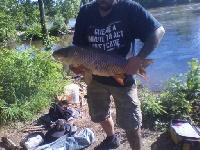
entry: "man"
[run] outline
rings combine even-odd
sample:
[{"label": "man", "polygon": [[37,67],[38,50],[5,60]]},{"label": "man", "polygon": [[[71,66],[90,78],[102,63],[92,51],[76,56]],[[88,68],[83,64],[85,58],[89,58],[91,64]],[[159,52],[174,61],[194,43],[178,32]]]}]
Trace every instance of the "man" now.
[{"label": "man", "polygon": [[[85,5],[81,8],[76,21],[74,37],[73,38],[73,44],[79,46],[89,46],[104,50],[113,52],[128,58],[128,54],[132,48],[132,44],[135,39],[140,39],[144,44],[138,54],[129,58],[124,81],[124,85],[120,85],[113,77],[105,77],[94,75],[92,82],[88,85],[87,92],[87,97],[89,109],[89,113],[93,122],[100,123],[107,136],[107,138],[95,149],[115,149],[119,146],[119,142],[114,132],[114,124],[110,112],[110,96],[113,96],[116,108],[116,122],[121,128],[125,130],[128,141],[133,150],[141,150],[141,127],[142,117],[140,107],[140,102],[137,96],[137,88],[133,76],[142,64],[141,60],[147,57],[157,46],[160,42],[165,32],[164,28],[162,26],[150,13],[137,3],[130,0],[96,0]],[[85,72],[84,66],[74,67],[71,64],[70,69],[77,74]]]}]

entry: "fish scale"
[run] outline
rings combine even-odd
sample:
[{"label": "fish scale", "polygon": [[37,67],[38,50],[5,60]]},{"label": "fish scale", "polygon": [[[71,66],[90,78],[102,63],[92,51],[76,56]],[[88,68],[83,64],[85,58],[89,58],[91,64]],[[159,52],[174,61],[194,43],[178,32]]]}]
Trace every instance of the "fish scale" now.
[{"label": "fish scale", "polygon": [[[62,56],[68,56],[63,58],[63,59],[67,59],[70,61],[66,61],[65,65],[73,64],[75,66],[83,65],[88,69],[92,70],[93,74],[103,76],[113,76],[116,74],[122,74],[126,66],[127,62],[127,60],[123,57],[121,55],[121,57],[113,53],[100,50],[92,48],[81,48],[74,46],[70,46],[65,48],[64,47],[65,55]],[[55,52],[54,52],[53,56],[54,55],[59,52],[59,50]]]}]

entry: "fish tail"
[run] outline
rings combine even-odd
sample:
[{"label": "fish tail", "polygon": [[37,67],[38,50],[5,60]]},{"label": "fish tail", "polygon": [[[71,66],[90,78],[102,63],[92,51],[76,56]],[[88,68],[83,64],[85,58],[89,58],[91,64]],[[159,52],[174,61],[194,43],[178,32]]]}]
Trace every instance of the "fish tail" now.
[{"label": "fish tail", "polygon": [[142,64],[141,68],[139,69],[137,74],[142,77],[146,80],[148,80],[147,73],[146,75],[146,70],[145,70],[152,62],[153,64],[153,59],[145,59]]}]

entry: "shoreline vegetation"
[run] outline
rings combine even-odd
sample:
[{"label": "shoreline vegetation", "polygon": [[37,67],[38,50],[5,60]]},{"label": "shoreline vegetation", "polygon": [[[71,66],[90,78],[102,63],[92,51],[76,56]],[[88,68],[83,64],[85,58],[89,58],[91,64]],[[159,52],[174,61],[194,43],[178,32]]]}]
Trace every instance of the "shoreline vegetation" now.
[{"label": "shoreline vegetation", "polygon": [[[31,119],[42,110],[49,106],[56,101],[55,95],[60,95],[63,91],[64,86],[72,82],[67,76],[73,77],[72,75],[64,71],[61,63],[56,61],[51,55],[51,51],[42,51],[35,48],[29,49],[23,52],[19,52],[1,48],[0,51],[0,60],[1,58],[0,67],[0,107],[0,125],[5,125],[14,122],[29,120]],[[199,107],[200,103],[200,67],[198,59],[193,59],[189,64],[189,71],[183,74],[174,76],[173,78],[166,82],[164,90],[159,92],[152,91],[142,85],[139,88],[139,95],[141,102],[141,106],[144,117],[146,121],[150,121],[152,125],[156,129],[163,129],[165,124],[172,118],[187,119],[191,120],[192,123],[200,125],[200,111]]]}]

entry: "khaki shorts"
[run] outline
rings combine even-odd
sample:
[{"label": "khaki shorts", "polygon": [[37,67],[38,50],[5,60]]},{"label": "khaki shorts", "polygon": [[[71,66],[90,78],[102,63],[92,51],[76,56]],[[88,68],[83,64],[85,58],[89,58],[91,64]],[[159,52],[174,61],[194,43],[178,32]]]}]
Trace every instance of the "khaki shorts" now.
[{"label": "khaki shorts", "polygon": [[137,89],[136,85],[134,85],[130,87],[118,87],[106,85],[97,82],[93,80],[92,80],[87,89],[87,99],[89,108],[89,112],[92,121],[98,123],[105,120],[110,117],[110,106],[111,102],[110,98],[111,94],[113,96],[116,108],[116,122],[122,129],[129,130],[133,130],[138,129],[141,125],[142,120],[142,116],[140,106],[140,102],[137,95]]}]

